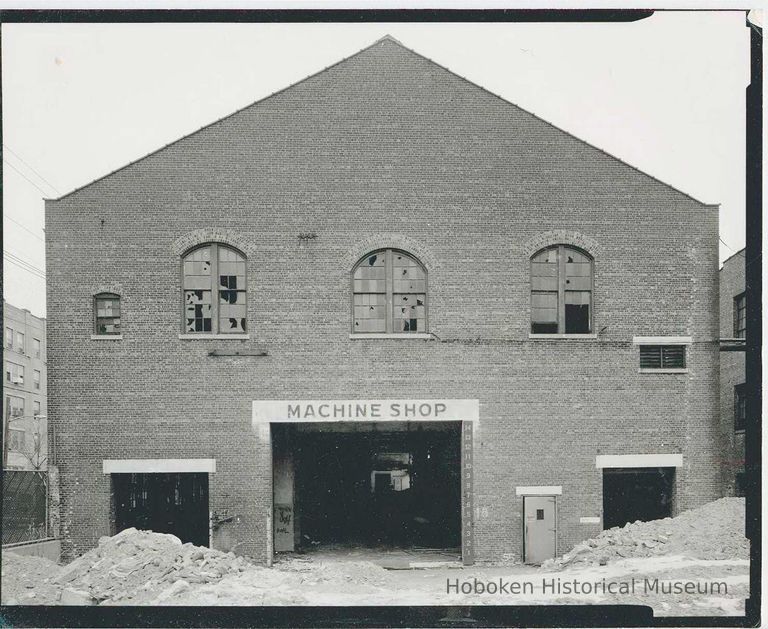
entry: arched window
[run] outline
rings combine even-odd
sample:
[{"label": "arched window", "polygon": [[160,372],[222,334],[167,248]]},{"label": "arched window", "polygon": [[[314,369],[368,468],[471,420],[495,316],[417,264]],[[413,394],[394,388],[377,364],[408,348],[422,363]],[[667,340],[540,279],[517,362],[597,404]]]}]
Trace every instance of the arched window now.
[{"label": "arched window", "polygon": [[353,270],[353,315],[352,332],[357,333],[423,333],[427,331],[427,274],[421,263],[414,257],[402,251],[393,249],[381,249],[368,254],[359,261]]},{"label": "arched window", "polygon": [[556,245],[539,251],[531,259],[531,332],[546,334],[586,334],[592,332],[593,259],[583,251],[566,245]]},{"label": "arched window", "polygon": [[211,243],[190,250],[182,258],[182,266],[183,332],[187,334],[243,334],[247,331],[246,284],[246,259],[244,255],[229,246],[216,243]]},{"label": "arched window", "polygon": [[99,293],[94,296],[94,334],[100,336],[121,334],[121,319],[120,296],[113,293]]}]

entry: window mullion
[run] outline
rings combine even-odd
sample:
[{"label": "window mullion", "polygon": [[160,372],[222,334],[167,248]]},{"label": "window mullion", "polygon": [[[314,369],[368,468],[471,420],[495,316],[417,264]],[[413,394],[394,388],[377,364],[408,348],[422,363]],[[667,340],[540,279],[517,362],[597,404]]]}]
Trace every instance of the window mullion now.
[{"label": "window mullion", "polygon": [[557,249],[558,271],[558,334],[565,334],[565,258],[563,246],[558,246]]},{"label": "window mullion", "polygon": [[392,255],[392,251],[388,249],[385,252],[386,302],[386,329],[388,333],[392,333],[394,325],[393,324],[393,278]]},{"label": "window mullion", "polygon": [[211,328],[211,333],[215,334],[219,333],[219,325],[218,308],[219,304],[218,287],[218,244],[211,244],[211,315],[212,319]]}]

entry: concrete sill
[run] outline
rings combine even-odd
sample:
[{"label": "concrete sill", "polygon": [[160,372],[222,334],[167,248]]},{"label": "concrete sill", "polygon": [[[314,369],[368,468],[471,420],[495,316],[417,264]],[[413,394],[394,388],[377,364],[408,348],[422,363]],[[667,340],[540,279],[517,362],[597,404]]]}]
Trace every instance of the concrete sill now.
[{"label": "concrete sill", "polygon": [[689,372],[688,368],[641,368],[637,371],[642,374],[681,374]]},{"label": "concrete sill", "polygon": [[372,339],[414,339],[429,340],[434,337],[428,333],[389,333],[391,334],[383,333],[384,334],[378,333],[350,333],[349,338],[353,340]]},{"label": "concrete sill", "polygon": [[107,341],[116,340],[123,340],[122,333],[117,335],[91,335],[91,340],[103,340]]},{"label": "concrete sill", "polygon": [[740,429],[738,430],[734,430],[734,434],[737,436],[744,436],[745,434],[745,429]]},{"label": "concrete sill", "polygon": [[177,338],[184,340],[250,340],[250,334],[179,334]]},{"label": "concrete sill", "polygon": [[543,334],[529,333],[529,339],[553,340],[566,339],[574,339],[578,340],[589,339],[598,339],[597,333],[583,334]]}]

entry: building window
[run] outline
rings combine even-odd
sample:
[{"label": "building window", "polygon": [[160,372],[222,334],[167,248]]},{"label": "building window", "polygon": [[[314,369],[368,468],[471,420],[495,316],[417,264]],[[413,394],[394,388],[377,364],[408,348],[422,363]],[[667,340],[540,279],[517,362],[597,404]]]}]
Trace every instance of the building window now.
[{"label": "building window", "polygon": [[33,347],[34,357],[37,358],[41,358],[41,343],[39,339],[33,338]]},{"label": "building window", "polygon": [[422,264],[414,257],[402,251],[393,249],[382,249],[370,253],[357,263],[353,271],[353,333],[427,333],[427,273]]},{"label": "building window", "polygon": [[640,345],[640,369],[682,369],[686,368],[685,345]]},{"label": "building window", "polygon": [[33,414],[35,417],[39,415],[40,415],[41,407],[40,401],[34,400],[33,401]]},{"label": "building window", "polygon": [[9,450],[17,452],[23,452],[25,449],[25,432],[24,430],[9,428]]},{"label": "building window", "polygon": [[5,327],[5,346],[8,350],[13,348],[13,344],[14,332],[10,327]]},{"label": "building window", "polygon": [[94,333],[101,336],[106,335],[117,335],[121,334],[121,316],[120,295],[109,293],[101,293],[94,296],[94,310],[95,314],[94,325]]},{"label": "building window", "polygon": [[41,372],[38,370],[33,370],[33,386],[35,390],[40,390],[41,386]]},{"label": "building window", "polygon": [[745,430],[746,424],[746,385],[744,383],[734,386],[734,431],[741,431]]},{"label": "building window", "polygon": [[10,383],[15,384],[24,385],[24,366],[8,362],[6,364],[6,381]]},{"label": "building window", "polygon": [[13,396],[7,396],[6,400],[6,417],[20,417],[24,416],[25,404],[24,398]]},{"label": "building window", "polygon": [[565,245],[556,245],[543,250],[531,257],[531,332],[535,334],[589,334],[592,329],[593,259],[584,252]]},{"label": "building window", "polygon": [[733,301],[734,305],[733,309],[734,335],[735,338],[746,338],[746,293],[742,293],[735,297]]},{"label": "building window", "polygon": [[16,332],[16,350],[18,353],[25,354],[25,337],[24,333],[20,332]]},{"label": "building window", "polygon": [[247,330],[246,259],[244,255],[232,248],[222,244],[212,243],[193,249],[182,258],[183,286],[182,290],[183,308],[183,332],[189,334],[245,334]]}]

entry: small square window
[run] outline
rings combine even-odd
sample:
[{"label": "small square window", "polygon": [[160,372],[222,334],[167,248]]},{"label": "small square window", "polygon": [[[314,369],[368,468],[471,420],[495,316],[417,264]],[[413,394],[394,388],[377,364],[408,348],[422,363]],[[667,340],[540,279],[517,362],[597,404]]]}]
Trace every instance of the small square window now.
[{"label": "small square window", "polygon": [[536,519],[539,520],[544,520],[544,509],[537,509],[536,512]]}]

